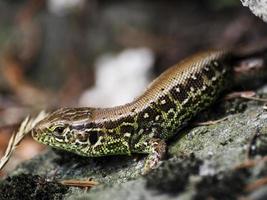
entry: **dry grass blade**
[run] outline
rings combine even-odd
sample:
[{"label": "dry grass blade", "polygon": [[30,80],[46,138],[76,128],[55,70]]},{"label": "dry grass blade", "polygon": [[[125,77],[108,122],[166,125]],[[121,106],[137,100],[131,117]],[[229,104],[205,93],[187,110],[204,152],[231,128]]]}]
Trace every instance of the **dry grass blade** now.
[{"label": "dry grass blade", "polygon": [[60,182],[62,184],[68,186],[83,187],[92,187],[97,185],[100,183],[90,180],[78,180],[72,179],[70,180],[64,180]]},{"label": "dry grass blade", "polygon": [[34,126],[47,115],[44,111],[41,111],[37,116],[36,118],[32,118],[32,120],[29,116],[25,118],[21,124],[17,133],[13,133],[9,141],[7,148],[3,157],[1,158],[0,163],[0,170],[3,168],[10,158],[12,154],[16,148],[25,136],[26,135],[27,135]]}]

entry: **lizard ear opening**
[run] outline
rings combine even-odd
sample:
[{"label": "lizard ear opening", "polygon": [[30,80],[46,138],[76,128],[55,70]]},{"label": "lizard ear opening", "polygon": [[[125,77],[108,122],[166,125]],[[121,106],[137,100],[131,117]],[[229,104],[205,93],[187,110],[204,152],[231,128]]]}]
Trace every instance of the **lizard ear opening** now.
[{"label": "lizard ear opening", "polygon": [[94,145],[98,140],[98,133],[96,132],[90,132],[89,135],[89,141],[91,145]]}]

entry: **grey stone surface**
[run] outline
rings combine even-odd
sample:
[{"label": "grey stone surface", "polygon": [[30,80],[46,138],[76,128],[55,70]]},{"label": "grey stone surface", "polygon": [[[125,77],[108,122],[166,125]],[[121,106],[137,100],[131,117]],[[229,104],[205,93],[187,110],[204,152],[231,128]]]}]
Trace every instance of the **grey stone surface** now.
[{"label": "grey stone surface", "polygon": [[[125,156],[119,156],[96,158],[87,158],[81,157],[68,153],[55,151],[51,149],[44,154],[37,157],[21,165],[17,170],[13,172],[12,176],[17,176],[23,173],[30,174],[37,174],[43,177],[59,180],[66,179],[86,179],[91,178],[101,184],[88,191],[74,187],[70,187],[69,192],[65,195],[65,199],[99,199],[103,200],[114,199],[154,199],[158,200],[167,199],[192,199],[197,192],[195,185],[204,177],[211,177],[222,172],[234,171],[235,166],[243,162],[247,159],[247,154],[252,137],[258,132],[263,135],[267,134],[267,112],[263,108],[263,104],[258,102],[252,101],[235,100],[230,102],[220,102],[208,111],[201,113],[202,117],[207,114],[207,118],[216,116],[220,118],[228,116],[226,120],[216,124],[207,126],[198,126],[184,129],[179,133],[181,138],[173,138],[169,145],[169,158],[163,161],[159,169],[153,171],[155,179],[153,184],[158,185],[148,189],[147,180],[148,177],[140,175],[141,170],[144,163],[144,157],[136,155],[131,157]],[[172,178],[172,172],[176,176],[185,173],[187,167],[181,168],[184,158],[188,157],[192,153],[202,161],[198,174],[190,174],[187,182],[185,188],[178,192],[174,195],[167,191],[161,191],[160,184],[175,184],[179,185],[179,181],[167,180]],[[253,172],[250,180],[256,179],[259,172]],[[171,169],[170,165],[171,163],[178,168]],[[220,109],[221,113],[219,117],[216,110]],[[240,105],[246,108],[240,111]],[[226,184],[226,187],[232,189],[230,185]],[[265,165],[260,171],[266,169]],[[219,186],[217,190],[222,190]],[[180,168],[182,170],[177,172]]]},{"label": "grey stone surface", "polygon": [[245,6],[249,7],[249,8],[254,14],[262,19],[263,19],[263,21],[267,22],[267,0],[241,0],[242,4]]}]

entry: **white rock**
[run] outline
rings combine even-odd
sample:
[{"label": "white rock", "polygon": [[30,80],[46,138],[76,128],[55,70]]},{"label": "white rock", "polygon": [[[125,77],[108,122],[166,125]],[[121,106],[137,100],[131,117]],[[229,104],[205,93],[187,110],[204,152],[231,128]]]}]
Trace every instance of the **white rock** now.
[{"label": "white rock", "polygon": [[153,65],[154,61],[154,55],[150,49],[144,48],[138,48],[134,49],[127,49],[117,55],[113,55],[109,54],[101,56],[95,63],[96,83],[94,88],[89,89],[82,94],[80,98],[79,105],[82,106],[107,107],[121,105],[127,103],[131,101],[136,97],[141,94],[148,85],[150,81],[149,72]]},{"label": "white rock", "polygon": [[47,3],[48,10],[52,13],[60,16],[65,15],[69,10],[73,9],[80,8],[84,5],[85,1],[86,0],[48,0]]},{"label": "white rock", "polygon": [[241,0],[242,4],[245,6],[249,7],[252,12],[257,16],[261,18],[266,22],[267,22],[267,0]]}]

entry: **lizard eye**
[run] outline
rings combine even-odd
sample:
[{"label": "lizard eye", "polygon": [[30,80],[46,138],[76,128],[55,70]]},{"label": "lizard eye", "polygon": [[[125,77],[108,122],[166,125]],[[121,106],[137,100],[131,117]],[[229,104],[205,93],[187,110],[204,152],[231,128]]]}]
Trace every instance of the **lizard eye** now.
[{"label": "lizard eye", "polygon": [[52,129],[53,133],[52,133],[55,138],[56,139],[58,140],[56,141],[62,141],[64,138],[63,132],[65,128],[63,127],[65,126],[58,126],[56,127],[55,127]]},{"label": "lizard eye", "polygon": [[59,133],[63,133],[64,129],[64,128],[65,127],[59,126],[55,128],[54,131],[55,132],[61,134]]}]

